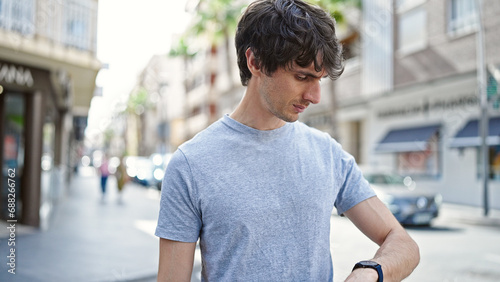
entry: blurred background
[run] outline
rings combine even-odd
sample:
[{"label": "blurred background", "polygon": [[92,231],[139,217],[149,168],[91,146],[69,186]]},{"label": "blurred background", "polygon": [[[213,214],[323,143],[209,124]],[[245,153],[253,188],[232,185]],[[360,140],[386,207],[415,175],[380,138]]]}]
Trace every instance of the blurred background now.
[{"label": "blurred background", "polygon": [[[23,281],[95,281],[145,281],[154,277],[157,266],[157,240],[153,235],[162,178],[171,153],[181,144],[235,108],[245,91],[240,82],[233,36],[238,19],[250,0],[122,0],[0,0],[0,155],[2,170],[0,185],[0,220],[6,226],[15,217],[19,244],[19,271],[24,271]],[[343,148],[354,156],[381,197],[403,224],[426,226],[430,229],[409,229],[417,234],[469,230],[485,225],[495,231],[482,242],[486,251],[499,231],[500,189],[500,17],[500,0],[308,0],[330,11],[337,21],[337,36],[344,46],[345,71],[337,81],[322,80],[322,100],[300,116],[301,121],[328,133],[342,144]],[[498,281],[500,277],[500,252],[498,246],[487,257],[486,269],[469,272],[469,276],[451,269],[434,280],[422,274],[417,281]],[[52,271],[38,262],[49,254],[64,265],[83,252],[90,258],[79,263],[93,264],[94,271],[65,267],[66,271]],[[8,229],[2,227],[0,251],[8,255]],[[142,255],[127,257],[121,247],[131,243]],[[450,227],[451,218],[460,218],[473,225]],[[109,174],[108,190],[102,190],[99,178]],[[9,211],[9,194],[15,194],[15,212]],[[80,250],[71,249],[79,240],[91,247]],[[95,242],[97,234],[106,235],[107,241]],[[433,256],[433,266],[439,261],[453,259]],[[53,278],[33,278],[43,272]],[[479,249],[472,248],[468,257],[474,257]],[[57,233],[60,245],[51,245]],[[8,271],[3,262],[0,277]],[[443,273],[435,266],[432,275]],[[96,261],[104,253],[111,257]],[[106,222],[105,226],[96,225],[96,221]],[[128,259],[128,265],[118,259]],[[111,246],[117,249],[102,251]]]}]

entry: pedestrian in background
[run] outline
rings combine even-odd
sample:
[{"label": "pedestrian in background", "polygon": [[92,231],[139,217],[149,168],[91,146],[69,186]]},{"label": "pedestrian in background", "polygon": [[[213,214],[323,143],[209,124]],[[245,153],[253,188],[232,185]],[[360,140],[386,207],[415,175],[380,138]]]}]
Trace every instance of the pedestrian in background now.
[{"label": "pedestrian in background", "polygon": [[102,158],[101,164],[99,168],[100,176],[100,183],[102,195],[101,200],[103,202],[105,201],[106,191],[107,182],[110,174],[109,167],[109,161],[107,156],[105,154]]},{"label": "pedestrian in background", "polygon": [[126,158],[122,157],[121,156],[120,161],[120,162],[117,168],[116,167],[115,177],[117,182],[118,196],[118,200],[117,200],[119,204],[123,204],[123,189],[125,185],[128,181],[128,176],[126,172],[126,167],[124,162]]},{"label": "pedestrian in background", "polygon": [[[353,157],[344,151],[338,143],[328,135],[297,121],[300,114],[311,104],[320,103],[320,79],[327,77],[335,79],[343,72],[342,51],[335,34],[334,20],[325,11],[298,0],[259,0],[249,5],[239,21],[235,41],[242,84],[248,88],[237,108],[178,148],[167,167],[161,193],[160,211],[156,233],[160,238],[160,252],[158,281],[190,281],[196,244],[199,239],[202,261],[202,281],[333,281],[333,269],[330,251],[330,218],[333,207],[352,221],[363,233],[380,246],[372,258],[358,262],[346,281],[399,281],[408,276],[419,263],[419,248],[379,199],[364,178]],[[343,232],[333,227],[334,232]]]}]

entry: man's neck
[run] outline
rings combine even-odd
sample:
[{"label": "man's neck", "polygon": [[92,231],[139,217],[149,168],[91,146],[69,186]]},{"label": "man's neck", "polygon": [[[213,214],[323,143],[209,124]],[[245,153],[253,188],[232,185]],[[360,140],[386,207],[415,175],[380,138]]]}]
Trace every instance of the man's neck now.
[{"label": "man's neck", "polygon": [[230,117],[239,122],[247,126],[260,130],[271,130],[279,128],[285,125],[286,122],[278,118],[273,114],[266,109],[263,109],[261,105],[257,99],[259,99],[258,93],[252,93],[250,88],[249,90],[247,87],[247,91],[244,96],[240,103],[234,111],[234,112],[230,114]]}]

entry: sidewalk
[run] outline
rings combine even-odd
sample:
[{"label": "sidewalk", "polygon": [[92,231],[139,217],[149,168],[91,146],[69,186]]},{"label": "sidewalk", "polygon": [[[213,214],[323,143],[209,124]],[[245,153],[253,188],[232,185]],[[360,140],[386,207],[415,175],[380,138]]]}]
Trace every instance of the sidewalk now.
[{"label": "sidewalk", "polygon": [[0,281],[94,281],[98,282],[113,281],[155,281],[158,267],[158,239],[153,233],[156,226],[159,206],[159,192],[130,183],[125,186],[122,205],[117,202],[117,192],[115,179],[110,177],[108,184],[108,194],[105,203],[101,202],[98,175],[88,174],[73,177],[67,197],[56,206],[48,230],[44,231],[23,226],[16,226],[16,243],[15,247],[16,263],[16,275],[8,273],[7,257],[9,253],[5,222],[1,223],[0,242]]},{"label": "sidewalk", "polygon": [[448,203],[444,203],[441,208],[439,217],[435,221],[434,223],[444,222],[448,223],[452,222],[473,225],[488,226],[500,228],[500,210],[494,209],[490,209],[488,216],[484,216],[484,209],[481,207],[475,207],[463,205]]}]

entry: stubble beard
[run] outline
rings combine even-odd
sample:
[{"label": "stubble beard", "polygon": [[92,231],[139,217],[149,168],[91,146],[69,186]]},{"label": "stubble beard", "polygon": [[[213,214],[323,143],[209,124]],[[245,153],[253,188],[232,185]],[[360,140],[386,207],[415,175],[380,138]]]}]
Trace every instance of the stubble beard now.
[{"label": "stubble beard", "polygon": [[[272,111],[271,111],[273,115],[282,120],[286,122],[293,122],[297,121],[299,116],[298,114],[295,115],[291,114],[287,114],[285,111],[281,112],[278,110],[274,110]],[[286,110],[286,109],[287,108],[283,109]]]}]

